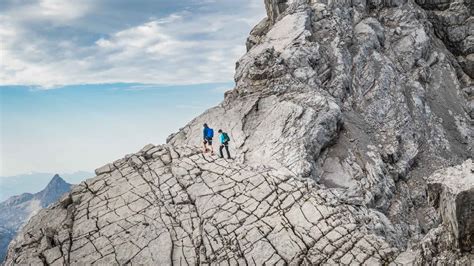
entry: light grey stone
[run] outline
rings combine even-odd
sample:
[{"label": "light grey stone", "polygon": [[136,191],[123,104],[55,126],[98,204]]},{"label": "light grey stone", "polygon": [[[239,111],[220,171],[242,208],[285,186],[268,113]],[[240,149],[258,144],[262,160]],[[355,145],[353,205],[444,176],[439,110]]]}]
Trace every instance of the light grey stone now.
[{"label": "light grey stone", "polygon": [[436,172],[427,179],[428,183],[428,195],[431,201],[440,212],[443,222],[454,240],[453,244],[457,247],[466,252],[472,252],[474,244],[474,211],[472,207],[474,204],[474,165],[471,158],[461,165],[440,170]]},{"label": "light grey stone", "polygon": [[95,170],[96,175],[100,175],[104,174],[109,173],[112,171],[113,171],[114,167],[112,164],[107,164],[103,166],[96,169]]},{"label": "light grey stone", "polygon": [[145,153],[150,150],[157,147],[154,146],[156,145],[150,144],[148,144],[142,148],[139,152],[140,153]]}]

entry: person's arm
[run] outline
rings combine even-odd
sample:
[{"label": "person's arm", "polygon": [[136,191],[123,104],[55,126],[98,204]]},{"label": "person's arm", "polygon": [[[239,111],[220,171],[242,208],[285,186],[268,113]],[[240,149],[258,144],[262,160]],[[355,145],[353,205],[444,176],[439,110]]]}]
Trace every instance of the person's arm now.
[{"label": "person's arm", "polygon": [[207,129],[205,127],[203,130],[203,138],[205,141],[206,137],[206,133]]},{"label": "person's arm", "polygon": [[224,135],[222,134],[220,134],[220,143],[223,144],[224,144]]}]

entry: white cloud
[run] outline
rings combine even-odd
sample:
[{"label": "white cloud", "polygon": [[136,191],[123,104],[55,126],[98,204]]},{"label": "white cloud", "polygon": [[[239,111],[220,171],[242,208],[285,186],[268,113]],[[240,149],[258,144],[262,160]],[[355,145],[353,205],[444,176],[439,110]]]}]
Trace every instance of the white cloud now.
[{"label": "white cloud", "polygon": [[[138,3],[132,8],[123,8],[114,1],[100,1],[36,0],[31,3],[0,11],[0,85],[39,85],[47,88],[71,84],[128,82],[133,83],[186,84],[220,82],[232,80],[235,62],[245,51],[245,40],[252,26],[264,16],[263,0],[209,1],[205,2],[192,0],[173,2],[176,7],[164,0],[156,1],[166,6],[170,11],[159,14],[158,6],[149,7],[142,3]],[[156,2],[139,1],[153,6]],[[19,2],[13,1],[13,7]],[[191,7],[183,7],[184,3]]]},{"label": "white cloud", "polygon": [[15,8],[11,10],[8,14],[17,21],[45,20],[59,23],[63,23],[81,18],[93,7],[93,1],[89,0],[74,1],[56,0],[39,0],[31,2],[27,1],[25,5],[21,2],[17,1]]},{"label": "white cloud", "polygon": [[54,18],[62,20],[69,20],[76,19],[80,17],[86,13],[89,7],[87,1],[75,1],[53,0],[42,0],[38,2],[38,6],[33,6],[34,12],[40,14],[44,17]]}]

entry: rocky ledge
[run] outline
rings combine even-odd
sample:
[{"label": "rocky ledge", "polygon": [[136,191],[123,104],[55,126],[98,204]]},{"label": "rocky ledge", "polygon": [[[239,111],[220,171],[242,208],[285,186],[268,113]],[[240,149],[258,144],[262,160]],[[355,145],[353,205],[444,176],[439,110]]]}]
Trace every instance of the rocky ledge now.
[{"label": "rocky ledge", "polygon": [[[55,205],[32,218],[10,249],[8,264],[74,265],[79,264],[146,264],[161,265],[184,264],[256,264],[296,265],[301,264],[384,264],[403,261],[411,256],[413,261],[427,255],[425,250],[420,247],[404,253],[386,240],[384,230],[391,226],[382,213],[366,207],[343,202],[343,190],[325,189],[311,179],[295,177],[291,172],[265,167],[255,168],[204,154],[198,149],[165,145],[159,146],[147,145],[141,151],[97,169],[98,176],[81,183]],[[463,165],[438,172],[428,178],[430,199],[440,210],[443,222],[440,226],[449,230],[444,234],[453,236],[454,242],[467,247],[472,236],[472,212],[473,164],[469,159]],[[463,179],[468,186],[458,183],[458,178]],[[468,257],[461,257],[461,261],[468,262]]]},{"label": "rocky ledge", "polygon": [[296,178],[289,173],[265,167],[255,168],[204,155],[198,150],[165,146],[151,148],[153,153],[144,151],[113,163],[108,171],[81,184],[55,206],[33,218],[11,250],[10,262],[14,264],[32,263],[57,264],[148,264],[161,265],[184,264],[286,264],[306,263],[310,264],[343,262],[374,263],[389,262],[396,251],[375,231],[383,222],[378,213],[361,206],[354,206],[341,202],[336,192],[319,188],[313,180]]}]

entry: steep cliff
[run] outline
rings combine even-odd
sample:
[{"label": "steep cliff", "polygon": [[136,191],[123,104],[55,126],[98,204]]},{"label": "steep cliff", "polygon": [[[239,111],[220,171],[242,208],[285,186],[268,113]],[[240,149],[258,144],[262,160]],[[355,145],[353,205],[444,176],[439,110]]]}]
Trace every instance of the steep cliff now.
[{"label": "steep cliff", "polygon": [[[195,119],[168,139],[168,144],[160,146],[148,145],[138,152],[96,170],[97,177],[84,182],[58,204],[34,217],[10,249],[7,264],[30,262],[64,264],[84,263],[193,264],[250,264],[391,263],[470,263],[474,231],[472,223],[473,190],[472,137],[472,120],[474,116],[472,69],[474,24],[472,3],[466,0],[367,0],[349,1],[265,0],[268,15],[252,31],[247,42],[248,51],[237,63],[234,89],[226,93],[224,101]],[[232,139],[231,148],[236,160],[218,159],[199,152],[203,123],[226,130]]]}]

